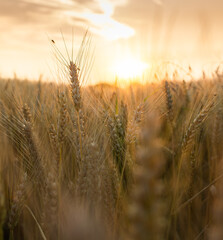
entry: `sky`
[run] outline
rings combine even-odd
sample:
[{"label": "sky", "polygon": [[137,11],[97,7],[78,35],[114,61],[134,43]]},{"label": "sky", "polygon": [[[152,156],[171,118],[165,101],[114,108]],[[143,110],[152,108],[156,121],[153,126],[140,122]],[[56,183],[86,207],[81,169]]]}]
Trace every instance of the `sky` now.
[{"label": "sky", "polygon": [[223,0],[101,0],[0,0],[0,77],[12,77],[15,73],[19,77],[23,78],[38,79],[41,74],[44,79],[57,80],[60,76],[59,72],[61,67],[55,56],[55,50],[52,46],[51,39],[55,41],[57,47],[67,60],[65,42],[70,56],[73,42],[74,56],[76,55],[83,36],[88,28],[91,35],[91,49],[89,53],[94,59],[90,76],[89,82],[94,83],[100,81],[113,81],[116,75],[125,76],[125,72],[119,72],[120,68],[124,69],[141,68],[158,69],[163,72],[176,68],[180,71],[185,72],[189,64],[192,68],[196,77],[203,71],[211,71],[221,64],[223,53],[223,32],[222,27],[223,17],[222,13],[223,5]]}]

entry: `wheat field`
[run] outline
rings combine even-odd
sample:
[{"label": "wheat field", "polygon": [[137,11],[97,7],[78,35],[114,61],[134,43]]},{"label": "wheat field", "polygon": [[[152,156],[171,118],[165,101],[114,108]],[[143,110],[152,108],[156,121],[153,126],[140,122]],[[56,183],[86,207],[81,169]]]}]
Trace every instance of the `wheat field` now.
[{"label": "wheat field", "polygon": [[97,240],[122,239],[140,240],[185,239],[200,239],[223,240],[223,170],[222,166],[223,126],[223,79],[217,70],[213,78],[187,81],[167,77],[158,81],[153,80],[147,84],[132,84],[124,88],[108,84],[86,85],[81,84],[85,76],[77,62],[70,61],[65,64],[64,77],[67,81],[61,84],[38,81],[38,82],[1,79],[0,84],[0,165],[1,172],[0,191],[0,239],[20,240],[25,239]]}]

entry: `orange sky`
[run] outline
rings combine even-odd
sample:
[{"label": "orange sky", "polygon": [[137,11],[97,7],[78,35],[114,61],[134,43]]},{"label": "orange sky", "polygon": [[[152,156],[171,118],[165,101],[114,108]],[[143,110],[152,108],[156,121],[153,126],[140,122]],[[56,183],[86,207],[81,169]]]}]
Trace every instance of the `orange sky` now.
[{"label": "orange sky", "polygon": [[215,68],[221,62],[223,54],[223,32],[222,28],[223,16],[223,0],[217,0],[102,0],[0,0],[0,74],[4,77],[11,77],[15,71],[19,77],[37,78],[42,73],[44,78],[57,79],[57,66],[48,37],[55,40],[59,49],[65,54],[61,33],[63,32],[67,45],[70,51],[72,36],[72,27],[74,34],[75,52],[87,27],[93,35],[92,48],[94,48],[95,61],[89,81],[94,82],[114,79],[114,66],[122,58],[140,59],[151,67],[166,61],[170,61],[179,64],[184,67],[190,64],[194,69],[195,75],[201,73],[202,67],[207,71]]}]

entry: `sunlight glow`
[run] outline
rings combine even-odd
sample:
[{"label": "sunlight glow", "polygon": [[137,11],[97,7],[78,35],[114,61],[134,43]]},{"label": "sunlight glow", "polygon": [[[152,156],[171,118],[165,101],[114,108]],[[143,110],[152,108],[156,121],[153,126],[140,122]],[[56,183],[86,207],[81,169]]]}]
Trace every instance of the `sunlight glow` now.
[{"label": "sunlight glow", "polygon": [[114,12],[114,8],[111,3],[112,2],[102,0],[98,0],[98,3],[101,9],[104,13],[104,15],[111,17]]},{"label": "sunlight glow", "polygon": [[127,58],[129,59],[124,59],[120,61],[119,61],[114,65],[114,69],[113,69],[115,72],[117,77],[121,79],[127,79],[136,78],[142,76],[145,71],[149,68],[149,64],[137,59],[131,58]]},{"label": "sunlight glow", "polygon": [[[135,35],[135,29],[127,25],[116,20],[112,17],[116,5],[121,5],[125,3],[125,1],[121,1],[121,2],[115,4],[114,1],[112,4],[110,1],[106,0],[97,0],[97,1],[102,12],[103,13],[96,13],[92,12],[90,9],[81,9],[84,11],[64,10],[63,13],[71,19],[73,18],[77,18],[80,20],[79,22],[75,21],[75,25],[80,26],[84,25],[83,24],[81,20],[86,21],[88,21],[91,27],[90,26],[90,31],[105,38],[106,40],[111,41],[117,40],[120,39],[127,39]],[[59,0],[62,1],[66,1],[64,0]],[[70,0],[65,0],[68,1]]]},{"label": "sunlight glow", "polygon": [[94,27],[91,28],[92,32],[93,32],[102,36],[111,41],[116,40],[123,38],[129,38],[135,34],[135,30],[132,28],[115,20],[109,16],[104,14],[97,14],[89,13],[85,13],[81,15],[84,16]]}]

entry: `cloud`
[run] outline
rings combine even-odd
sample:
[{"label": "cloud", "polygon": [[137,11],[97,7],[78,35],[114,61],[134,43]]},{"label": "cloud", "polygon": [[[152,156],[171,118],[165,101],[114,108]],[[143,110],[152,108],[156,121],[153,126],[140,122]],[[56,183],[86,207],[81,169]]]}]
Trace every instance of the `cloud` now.
[{"label": "cloud", "polygon": [[[19,25],[27,26],[32,25],[43,26],[44,30],[49,29],[54,25],[58,26],[67,25],[80,27],[82,25],[83,28],[90,27],[93,33],[100,35],[111,40],[130,37],[134,34],[134,30],[130,28],[127,24],[123,24],[114,19],[113,16],[116,7],[127,3],[126,0],[86,0],[47,0],[49,1],[41,0],[8,0],[6,1],[0,1],[0,20],[4,18],[10,28],[14,28]],[[112,37],[112,32],[114,33]]]},{"label": "cloud", "polygon": [[18,0],[20,1],[12,0],[9,0],[5,1],[0,1],[0,15],[1,17],[4,16],[8,18],[18,19],[16,20],[20,21],[20,20],[25,22],[25,18],[28,16],[29,18],[26,20],[30,20],[31,18],[31,14],[29,13],[40,13],[47,14],[49,13],[56,9],[56,6],[45,5],[39,4],[34,1],[32,3],[24,1]]},{"label": "cloud", "polygon": [[100,10],[100,12],[99,13],[92,10],[92,8],[87,8],[85,9],[81,12],[74,11],[70,11],[69,14],[84,20],[87,20],[89,24],[90,28],[90,30],[94,33],[102,36],[109,40],[116,40],[122,38],[128,38],[134,35],[134,29],[133,29],[125,24],[119,22],[113,18],[114,11],[117,6],[125,5],[128,2],[125,0],[114,1],[108,0],[95,0],[94,2]]},{"label": "cloud", "polygon": [[122,38],[128,38],[134,35],[135,31],[130,27],[113,19],[113,15],[116,7],[119,6],[126,4],[126,1],[117,1],[101,0],[97,0],[98,3],[103,13],[99,14],[91,12],[83,13],[82,18],[87,19],[92,26],[92,28],[91,28],[93,32],[102,36],[109,40],[116,40]]}]

